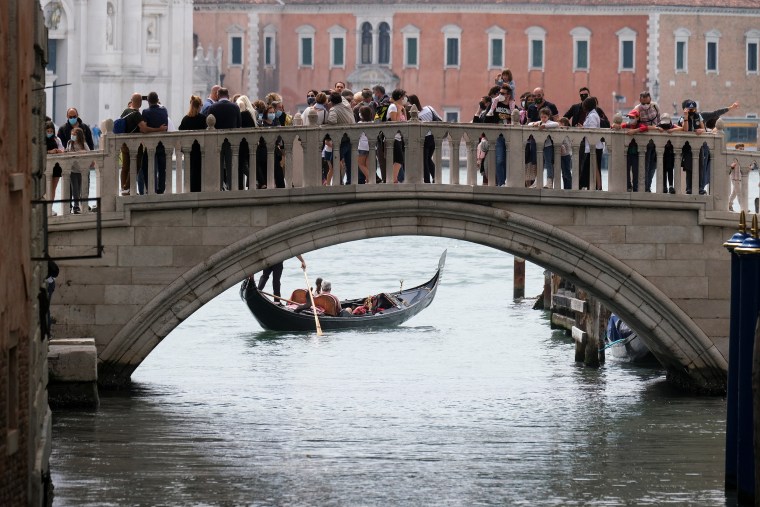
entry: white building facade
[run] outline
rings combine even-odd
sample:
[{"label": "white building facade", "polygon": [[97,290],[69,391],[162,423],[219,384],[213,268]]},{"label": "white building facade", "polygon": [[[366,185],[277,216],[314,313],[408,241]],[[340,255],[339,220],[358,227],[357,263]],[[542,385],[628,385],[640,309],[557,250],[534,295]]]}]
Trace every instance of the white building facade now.
[{"label": "white building facade", "polygon": [[83,121],[93,126],[105,119],[118,117],[135,91],[146,95],[151,91],[157,91],[162,104],[167,107],[172,117],[180,119],[187,109],[193,81],[193,0],[40,0],[48,30],[48,62],[46,73],[47,114],[60,126],[65,120],[68,107],[76,107]]}]

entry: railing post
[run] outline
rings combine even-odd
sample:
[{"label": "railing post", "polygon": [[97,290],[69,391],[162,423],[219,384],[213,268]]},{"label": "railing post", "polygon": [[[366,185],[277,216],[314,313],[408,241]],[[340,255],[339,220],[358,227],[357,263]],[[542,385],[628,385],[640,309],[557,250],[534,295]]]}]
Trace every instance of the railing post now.
[{"label": "railing post", "polygon": [[608,168],[608,191],[613,192],[625,192],[627,184],[626,179],[627,154],[625,140],[625,134],[620,131],[609,133],[610,141],[608,148],[610,154]]},{"label": "railing post", "polygon": [[435,167],[435,182],[441,184],[443,183],[442,178],[442,149],[443,137],[436,137],[435,140],[435,151],[434,155]]},{"label": "railing post", "polygon": [[423,160],[422,153],[422,145],[424,141],[423,124],[417,120],[412,120],[406,127],[407,134],[404,138],[406,143],[406,151],[404,161],[405,174],[404,183],[416,184],[423,182],[423,177],[422,164]]},{"label": "railing post", "polygon": [[202,173],[202,191],[207,192],[218,192],[221,187],[220,172],[219,135],[211,135],[216,133],[215,129],[209,127],[201,145]]},{"label": "railing post", "polygon": [[102,211],[115,211],[116,195],[120,194],[118,157],[120,153],[120,145],[115,135],[105,132],[101,138],[101,146],[103,146],[103,154],[102,163],[95,170],[100,172],[97,175],[97,193],[101,200],[100,205]]},{"label": "railing post", "polygon": [[507,141],[507,187],[515,188],[524,187],[525,173],[524,155],[525,151],[524,134],[524,127],[515,127],[503,130]]},{"label": "railing post", "polygon": [[374,185],[378,182],[376,181],[377,167],[377,157],[376,159],[378,142],[377,141],[377,136],[370,135],[365,133],[367,136],[369,147],[369,151],[367,161],[368,172],[368,176],[366,179],[366,183],[370,185]]}]

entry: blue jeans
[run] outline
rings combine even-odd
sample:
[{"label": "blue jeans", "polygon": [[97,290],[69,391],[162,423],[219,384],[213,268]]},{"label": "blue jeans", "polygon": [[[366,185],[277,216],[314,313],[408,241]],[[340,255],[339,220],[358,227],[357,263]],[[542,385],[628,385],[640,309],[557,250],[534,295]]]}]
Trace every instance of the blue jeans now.
[{"label": "blue jeans", "polygon": [[638,153],[628,153],[627,156],[626,172],[627,178],[627,190],[630,191],[638,192],[639,159]]},{"label": "blue jeans", "polygon": [[496,138],[495,157],[495,170],[496,186],[502,186],[506,184],[507,170],[506,146],[505,137],[501,134]]},{"label": "blue jeans", "polygon": [[546,171],[547,178],[554,178],[554,150],[553,145],[549,146],[544,146],[543,151],[543,167]]},{"label": "blue jeans", "polygon": [[339,151],[341,160],[344,161],[345,167],[345,173],[346,175],[345,184],[351,184],[351,143],[348,137],[344,136],[341,140]]},{"label": "blue jeans", "polygon": [[563,184],[563,189],[572,189],[572,155],[561,156],[560,163],[561,161],[561,169]]},{"label": "blue jeans", "polygon": [[[156,194],[163,194],[165,190],[166,170],[166,157],[164,148],[162,143],[159,143],[154,154],[154,181]],[[148,170],[148,157],[147,152],[145,149],[143,152],[142,164],[137,173],[137,180],[138,194],[143,195],[147,194]]]}]

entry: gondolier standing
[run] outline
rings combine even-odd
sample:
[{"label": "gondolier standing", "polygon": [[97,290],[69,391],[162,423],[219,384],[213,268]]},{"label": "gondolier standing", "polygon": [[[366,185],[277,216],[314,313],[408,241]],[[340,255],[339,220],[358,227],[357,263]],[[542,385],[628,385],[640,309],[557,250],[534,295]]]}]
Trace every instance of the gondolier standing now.
[{"label": "gondolier standing", "polygon": [[[275,299],[275,303],[280,304],[279,298],[281,295],[281,278],[284,266],[283,267],[283,262],[281,262],[264,269],[258,283],[257,287],[259,291],[263,290],[270,276],[273,275],[272,281],[273,289],[273,294],[278,297]],[[305,271],[306,267],[306,263],[301,255],[297,255],[296,257],[301,263],[301,269]]]}]

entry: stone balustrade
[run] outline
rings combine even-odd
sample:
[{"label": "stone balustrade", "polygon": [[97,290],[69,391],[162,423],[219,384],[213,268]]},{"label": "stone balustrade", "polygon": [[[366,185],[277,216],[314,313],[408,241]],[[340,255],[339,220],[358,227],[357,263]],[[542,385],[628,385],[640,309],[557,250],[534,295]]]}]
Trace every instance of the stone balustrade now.
[{"label": "stone balustrade", "polygon": [[[639,168],[639,191],[644,192],[646,146],[652,142],[657,155],[657,170],[652,187],[653,192],[663,193],[663,160],[667,143],[672,144],[675,160],[675,193],[685,194],[685,185],[680,167],[681,151],[688,144],[693,156],[692,186],[694,198],[706,199],[708,209],[727,210],[730,187],[726,168],[732,156],[754,157],[754,153],[726,151],[721,131],[699,135],[691,133],[639,133],[632,135],[609,129],[562,129],[540,130],[535,127],[518,127],[498,125],[409,121],[405,123],[374,123],[336,126],[263,128],[166,132],[159,134],[112,134],[108,125],[101,140],[101,150],[84,153],[48,155],[46,175],[49,189],[54,166],[59,163],[63,173],[61,184],[63,200],[70,198],[68,180],[72,170],[83,173],[83,193],[89,188],[87,167],[94,168],[97,194],[104,212],[116,211],[118,199],[140,199],[136,191],[136,174],[138,147],[142,145],[147,152],[148,174],[153,175],[154,154],[160,142],[167,153],[167,181],[165,194],[190,193],[190,153],[195,148],[201,163],[201,192],[221,192],[220,153],[224,142],[231,144],[232,189],[239,188],[238,161],[244,140],[249,146],[251,188],[232,192],[267,192],[275,188],[275,144],[279,142],[284,146],[284,176],[287,187],[313,187],[322,185],[321,150],[325,133],[332,137],[335,169],[332,184],[339,184],[340,141],[345,134],[351,143],[351,182],[358,182],[357,147],[360,136],[366,133],[370,147],[368,162],[370,175],[377,170],[377,149],[385,149],[385,167],[381,174],[392,174],[393,137],[399,131],[405,140],[405,184],[423,183],[423,142],[428,132],[434,137],[436,148],[434,155],[436,185],[477,185],[476,147],[481,133],[485,133],[490,145],[486,160],[488,186],[496,186],[496,157],[499,150],[506,155],[507,174],[505,186],[527,192],[545,192],[543,170],[543,145],[550,136],[553,142],[555,176],[551,192],[561,189],[560,144],[566,136],[571,140],[573,151],[573,191],[579,188],[579,154],[585,149],[584,138],[590,143],[590,189],[595,187],[597,158],[594,153],[596,142],[604,139],[608,153],[608,169],[605,190],[609,192],[626,192],[626,172],[627,148],[634,139],[638,146]],[[707,196],[698,196],[699,152],[704,143],[709,148],[711,156],[711,178]],[[535,142],[538,168],[535,189],[526,189],[525,146],[531,136]],[[131,159],[131,196],[120,196],[119,174],[122,143],[128,148]],[[261,141],[267,146],[266,189],[255,189],[256,148]],[[148,194],[155,193],[154,177],[148,177]],[[381,134],[387,141],[383,145],[377,142]],[[376,184],[374,178],[369,178],[368,185]],[[551,196],[562,196],[560,191]],[[444,161],[449,169],[444,171]]]}]

